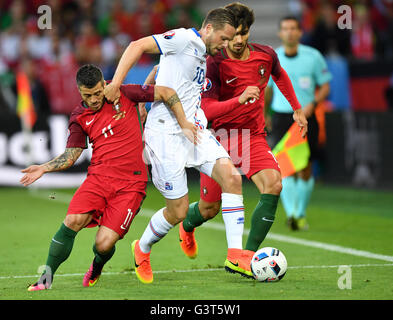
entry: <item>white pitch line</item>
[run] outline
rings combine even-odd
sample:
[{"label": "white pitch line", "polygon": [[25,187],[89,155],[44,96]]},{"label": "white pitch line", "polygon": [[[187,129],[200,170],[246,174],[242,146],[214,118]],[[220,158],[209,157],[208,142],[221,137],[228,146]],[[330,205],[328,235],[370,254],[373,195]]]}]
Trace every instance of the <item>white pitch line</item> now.
[{"label": "white pitch line", "polygon": [[[385,255],[380,254],[338,245],[329,244],[327,243],[310,240],[303,239],[291,236],[284,235],[276,233],[269,232],[266,238],[282,242],[301,245],[325,250],[335,252],[347,254],[364,258],[375,259],[389,262],[393,262],[393,256]],[[49,199],[53,196],[56,200],[50,200],[53,201],[58,201],[66,203],[69,203],[73,195],[62,193],[53,194],[44,196],[42,192],[36,190],[30,195],[42,198]],[[210,220],[202,225],[202,227],[216,230],[220,230],[225,231],[225,226],[221,223],[217,223]],[[141,212],[138,215],[146,217],[151,217],[155,212],[154,210],[142,208]],[[244,229],[243,236],[248,236],[250,229]]]},{"label": "white pitch line", "polygon": [[[341,266],[347,266],[352,268],[367,267],[388,267],[393,266],[393,264],[357,264],[353,265],[323,265],[317,266],[319,265],[301,266],[288,266],[288,269],[319,269],[338,268]],[[224,267],[220,268],[215,268],[197,269],[175,270],[163,270],[153,271],[153,274],[183,273],[203,272],[220,271],[224,271]],[[7,279],[13,279],[32,278],[39,277],[39,273],[35,275],[28,275],[6,276],[0,276],[0,280]],[[136,273],[133,271],[125,271],[123,272],[103,272],[102,275],[113,275],[132,274]],[[84,276],[86,273],[70,273],[66,274],[56,274],[56,277],[65,277]]]}]

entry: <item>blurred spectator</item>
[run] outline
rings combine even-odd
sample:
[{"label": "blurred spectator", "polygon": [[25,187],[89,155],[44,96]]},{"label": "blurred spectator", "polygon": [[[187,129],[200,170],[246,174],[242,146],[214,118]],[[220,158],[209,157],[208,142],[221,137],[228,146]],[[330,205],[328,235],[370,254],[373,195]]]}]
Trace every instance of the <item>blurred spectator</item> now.
[{"label": "blurred spectator", "polygon": [[389,59],[393,59],[393,1],[389,0],[372,0],[373,5],[370,10],[370,15],[373,26],[375,32],[376,40],[376,52],[379,56],[384,57]]},{"label": "blurred spectator", "polygon": [[195,0],[178,0],[167,16],[167,25],[169,29],[173,29],[182,27],[186,28],[190,28],[194,27],[196,28],[200,28],[203,21],[204,17],[198,8]]},{"label": "blurred spectator", "polygon": [[121,32],[119,26],[115,20],[110,24],[107,37],[104,38],[101,44],[102,55],[103,65],[102,69],[105,79],[112,79],[119,59],[131,40],[128,34]]},{"label": "blurred spectator", "polygon": [[83,64],[90,63],[99,65],[102,59],[101,52],[101,38],[97,33],[94,26],[93,22],[89,20],[84,20],[81,25],[78,36],[75,41],[75,46],[76,58],[79,63],[83,65]]},{"label": "blurred spectator", "polygon": [[78,65],[75,57],[71,51],[66,50],[64,45],[56,30],[51,30],[50,34],[51,38],[52,46],[50,54],[42,60],[39,70],[39,77],[43,84],[49,98],[51,111],[52,113],[69,114],[80,102],[80,96],[75,83],[75,76],[79,66]]},{"label": "blurred spectator", "polygon": [[[0,22],[0,30],[5,30],[13,27],[14,26],[19,25],[24,22],[26,15],[26,9],[25,4],[23,0],[16,0],[12,1],[8,1],[8,5],[6,0],[0,7],[1,11],[0,12],[1,21]],[[1,5],[1,0],[0,3]]]},{"label": "blurred spectator", "polygon": [[372,60],[374,57],[374,34],[371,22],[369,13],[366,6],[362,4],[357,4],[354,9],[354,15],[353,28],[351,36],[351,48],[353,56],[358,59],[367,60]]},{"label": "blurred spectator", "polygon": [[147,0],[137,0],[136,8],[131,16],[132,26],[130,29],[130,34],[133,39],[138,39],[153,34],[162,33],[166,31],[165,21],[163,12],[159,12],[159,7],[152,5],[151,1]]},{"label": "blurred spectator", "polygon": [[319,12],[319,18],[317,21],[311,37],[311,45],[320,51],[325,56],[332,54],[339,54],[343,56],[349,56],[350,52],[350,40],[351,34],[349,29],[339,29],[337,22],[338,17],[336,8],[329,2],[325,1],[320,7]]}]

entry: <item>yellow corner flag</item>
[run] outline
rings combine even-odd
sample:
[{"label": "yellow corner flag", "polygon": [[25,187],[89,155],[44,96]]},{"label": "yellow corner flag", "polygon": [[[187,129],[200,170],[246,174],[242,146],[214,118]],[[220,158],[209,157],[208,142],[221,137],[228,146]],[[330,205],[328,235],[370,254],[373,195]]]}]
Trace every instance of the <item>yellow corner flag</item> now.
[{"label": "yellow corner flag", "polygon": [[283,137],[277,144],[272,151],[276,158],[279,164],[281,170],[282,178],[287,177],[303,169],[307,166],[309,159],[310,154],[310,150],[307,138],[302,138],[298,125],[294,122],[293,124],[286,133]]},{"label": "yellow corner flag", "polygon": [[27,76],[24,72],[19,71],[16,76],[17,94],[18,94],[17,99],[17,115],[19,116],[26,127],[31,130],[37,120],[37,116],[35,111],[31,93],[30,85]]}]

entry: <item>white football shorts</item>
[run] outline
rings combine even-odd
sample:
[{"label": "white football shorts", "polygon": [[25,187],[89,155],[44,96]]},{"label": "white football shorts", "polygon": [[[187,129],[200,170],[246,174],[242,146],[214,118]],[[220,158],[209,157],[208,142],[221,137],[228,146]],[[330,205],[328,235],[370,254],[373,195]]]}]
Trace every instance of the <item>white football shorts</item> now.
[{"label": "white football shorts", "polygon": [[188,193],[186,168],[194,168],[203,173],[211,177],[212,171],[217,159],[224,158],[230,158],[227,152],[212,134],[209,130],[205,129],[198,132],[199,143],[195,145],[189,141],[183,133],[165,133],[150,128],[146,128],[144,133],[145,139],[145,158],[152,167],[152,179],[155,186],[166,199],[177,199],[182,197]]}]

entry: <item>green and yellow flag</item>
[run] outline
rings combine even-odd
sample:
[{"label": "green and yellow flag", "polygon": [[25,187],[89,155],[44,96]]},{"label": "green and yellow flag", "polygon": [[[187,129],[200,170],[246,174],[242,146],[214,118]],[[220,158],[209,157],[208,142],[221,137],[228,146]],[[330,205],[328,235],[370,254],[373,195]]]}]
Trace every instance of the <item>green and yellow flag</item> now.
[{"label": "green and yellow flag", "polygon": [[27,75],[23,72],[19,71],[16,76],[17,94],[18,94],[17,99],[17,114],[21,119],[27,128],[32,129],[37,119],[37,116],[35,111],[29,82]]},{"label": "green and yellow flag", "polygon": [[307,138],[302,138],[301,133],[299,131],[299,127],[295,122],[286,133],[283,137],[277,144],[272,151],[276,158],[279,164],[281,170],[282,178],[292,175],[297,172],[303,169],[307,166],[309,159],[310,154],[310,150]]}]

